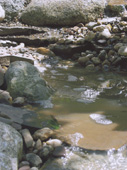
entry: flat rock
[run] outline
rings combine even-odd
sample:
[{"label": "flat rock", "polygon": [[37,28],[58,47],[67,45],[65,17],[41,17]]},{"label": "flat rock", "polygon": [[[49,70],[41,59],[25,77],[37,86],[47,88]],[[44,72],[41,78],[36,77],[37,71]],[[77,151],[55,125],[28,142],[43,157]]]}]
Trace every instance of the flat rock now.
[{"label": "flat rock", "polygon": [[34,64],[34,60],[33,60],[29,58],[16,56],[17,55],[7,55],[3,56],[5,55],[0,55],[0,64],[3,66],[9,66],[10,64],[11,63],[17,61],[24,61],[28,62],[32,64]]}]

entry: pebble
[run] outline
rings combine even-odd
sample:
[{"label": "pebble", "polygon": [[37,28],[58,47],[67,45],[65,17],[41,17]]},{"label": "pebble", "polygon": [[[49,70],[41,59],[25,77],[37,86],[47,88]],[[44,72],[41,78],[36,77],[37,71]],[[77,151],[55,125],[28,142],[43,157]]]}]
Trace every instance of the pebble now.
[{"label": "pebble", "polygon": [[26,146],[28,148],[33,147],[33,142],[34,144],[33,137],[31,135],[29,130],[28,129],[25,129],[21,130],[22,135]]},{"label": "pebble", "polygon": [[47,141],[46,144],[53,146],[53,147],[60,146],[62,145],[62,141],[58,139],[51,139]]},{"label": "pebble", "polygon": [[43,128],[38,130],[33,134],[33,138],[36,140],[40,139],[42,141],[46,140],[54,134],[54,131],[49,128]]},{"label": "pebble", "polygon": [[30,164],[32,166],[38,167],[43,163],[41,158],[37,155],[33,153],[30,153],[26,154],[26,159]]}]

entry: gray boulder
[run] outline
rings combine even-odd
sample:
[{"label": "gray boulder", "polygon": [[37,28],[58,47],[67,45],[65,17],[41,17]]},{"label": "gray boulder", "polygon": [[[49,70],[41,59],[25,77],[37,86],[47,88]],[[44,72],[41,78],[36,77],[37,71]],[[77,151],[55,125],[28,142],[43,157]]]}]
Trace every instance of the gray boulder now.
[{"label": "gray boulder", "polygon": [[3,170],[17,170],[18,168],[18,160],[21,159],[23,147],[23,143],[21,135],[13,128],[9,125],[5,124],[1,122],[0,123],[0,169]]},{"label": "gray boulder", "polygon": [[103,14],[104,9],[106,0],[32,0],[31,2],[23,12],[21,16],[21,20],[22,22],[30,25],[41,26],[47,25],[50,26],[63,26],[67,25],[69,26],[74,25],[81,22],[84,23],[91,21],[93,21],[97,18],[102,14]]},{"label": "gray boulder", "polygon": [[0,0],[0,4],[3,8],[5,10],[6,16],[5,18],[11,20],[18,15],[18,14],[22,9],[23,11],[24,5],[26,0]]},{"label": "gray boulder", "polygon": [[7,86],[7,90],[13,98],[20,97],[25,97],[29,103],[30,102],[31,102],[43,100],[47,100],[50,96],[52,92],[52,89],[47,85],[45,81],[41,76],[39,72],[36,67],[35,67],[31,64],[27,62],[21,61],[18,61],[11,63],[5,75],[5,78]]}]

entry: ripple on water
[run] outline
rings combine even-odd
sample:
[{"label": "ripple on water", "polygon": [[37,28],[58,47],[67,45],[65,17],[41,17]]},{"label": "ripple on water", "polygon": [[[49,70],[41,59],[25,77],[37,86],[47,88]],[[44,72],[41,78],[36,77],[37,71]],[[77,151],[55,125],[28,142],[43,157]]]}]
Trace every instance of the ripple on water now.
[{"label": "ripple on water", "polygon": [[93,113],[94,114],[90,114],[90,118],[94,120],[96,121],[94,122],[101,124],[108,125],[113,123],[111,120],[107,119],[105,115],[104,115]]}]

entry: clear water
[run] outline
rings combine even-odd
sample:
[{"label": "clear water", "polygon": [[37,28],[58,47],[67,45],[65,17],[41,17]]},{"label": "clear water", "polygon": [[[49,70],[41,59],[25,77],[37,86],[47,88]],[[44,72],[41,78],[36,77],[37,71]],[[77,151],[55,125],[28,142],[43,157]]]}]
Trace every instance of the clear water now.
[{"label": "clear water", "polygon": [[[127,140],[127,78],[126,73],[107,72],[95,71],[87,71],[83,68],[75,67],[72,62],[66,61],[62,61],[61,64],[55,63],[50,66],[50,63],[46,64],[47,68],[43,76],[47,81],[55,90],[55,92],[52,98],[53,107],[44,109],[40,106],[32,108],[38,113],[41,120],[41,115],[53,115],[58,121],[60,125],[60,130],[58,130],[58,136],[64,137],[74,146],[80,146],[81,148],[90,149],[96,152],[89,152],[85,153],[88,159],[82,159],[82,166],[89,170],[127,170],[127,150],[126,146]],[[106,154],[97,154],[96,150],[106,150]],[[73,152],[69,152],[67,158],[63,159],[63,163],[70,160],[69,154],[73,154]],[[80,170],[84,169],[84,168],[80,168]]]}]

